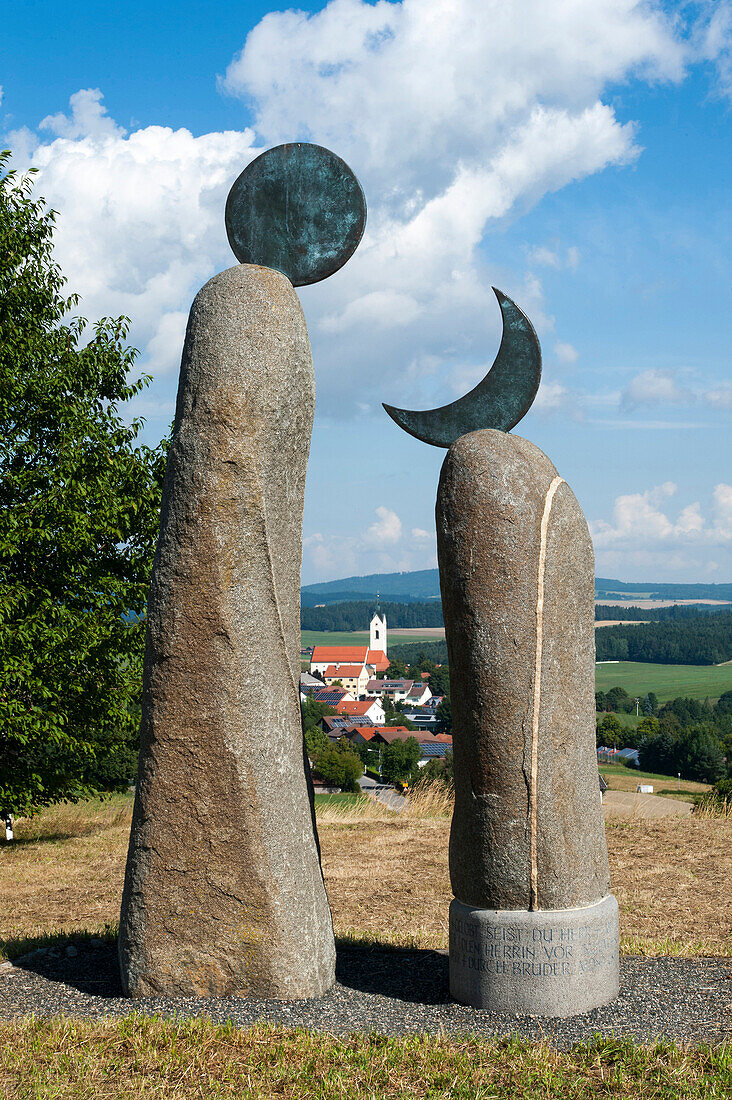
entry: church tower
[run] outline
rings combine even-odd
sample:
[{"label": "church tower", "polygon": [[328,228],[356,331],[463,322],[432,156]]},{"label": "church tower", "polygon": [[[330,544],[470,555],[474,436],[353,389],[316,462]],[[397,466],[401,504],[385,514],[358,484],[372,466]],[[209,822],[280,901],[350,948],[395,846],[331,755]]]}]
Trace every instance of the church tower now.
[{"label": "church tower", "polygon": [[386,656],[387,653],[387,623],[385,614],[382,613],[378,602],[378,593],[377,595],[377,605],[370,623],[370,650],[381,650]]}]

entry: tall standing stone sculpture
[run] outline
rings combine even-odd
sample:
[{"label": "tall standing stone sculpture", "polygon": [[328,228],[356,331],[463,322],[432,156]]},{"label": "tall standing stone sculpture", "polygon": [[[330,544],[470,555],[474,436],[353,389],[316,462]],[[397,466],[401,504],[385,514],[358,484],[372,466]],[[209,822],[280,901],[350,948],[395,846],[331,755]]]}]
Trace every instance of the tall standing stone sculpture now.
[{"label": "tall standing stone sculpture", "polygon": [[293,285],[329,275],[352,254],[363,230],[365,207],[358,183],[340,159],[316,146],[285,146],[269,151],[248,167],[231,190],[227,230],[243,263],[212,278],[196,296],[189,317],[149,603],[142,709],[140,766],[120,924],[120,963],[124,989],[131,995],[310,997],[324,993],[334,982],[335,951],[332,924],[320,866],[309,772],[304,751],[299,709],[300,581],[304,487],[315,400],[313,369],[305,320]]},{"label": "tall standing stone sculpture", "polygon": [[450,908],[450,989],[458,1002],[515,1014],[562,1016],[583,1012],[612,1000],[618,993],[618,908],[611,893],[595,753],[594,650],[594,556],[586,521],[573,493],[546,455],[528,441],[508,434],[532,403],[540,379],[540,351],[530,323],[511,301],[496,291],[504,317],[504,337],[495,366],[473,393],[444,409],[421,413],[387,409],[396,421],[417,437],[449,448],[441,473],[436,510],[438,556],[450,674],[454,748],[455,804],[450,841],[450,872],[454,898]]}]

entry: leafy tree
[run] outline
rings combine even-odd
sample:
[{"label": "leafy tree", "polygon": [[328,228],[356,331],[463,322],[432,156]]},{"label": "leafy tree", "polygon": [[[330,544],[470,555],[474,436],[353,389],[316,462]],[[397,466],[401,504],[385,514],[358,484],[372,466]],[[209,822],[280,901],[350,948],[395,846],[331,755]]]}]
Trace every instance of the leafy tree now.
[{"label": "leafy tree", "polygon": [[606,710],[616,712],[628,712],[634,709],[634,702],[622,687],[617,686],[610,689],[606,694]]},{"label": "leafy tree", "polygon": [[614,713],[607,713],[599,723],[598,731],[598,735],[602,743],[611,747],[617,747],[624,736],[624,729],[617,717]]},{"label": "leafy tree", "polygon": [[335,709],[324,703],[314,700],[309,694],[301,705],[301,710],[303,729],[306,730],[319,726],[322,718],[326,716],[334,715],[337,713]]},{"label": "leafy tree", "polygon": [[720,716],[732,714],[732,691],[728,691],[721,695],[715,707],[715,711],[718,716]]},{"label": "leafy tree", "polygon": [[382,777],[388,782],[395,782],[410,783],[417,773],[420,750],[419,744],[415,738],[410,737],[403,741],[397,739],[384,748],[382,754]]},{"label": "leafy tree", "polygon": [[659,731],[659,720],[651,716],[645,716],[639,723],[636,730],[640,740],[654,736]]},{"label": "leafy tree", "polygon": [[452,753],[449,749],[442,759],[432,759],[423,767],[419,769],[417,777],[415,781],[415,785],[426,786],[436,782],[441,782],[448,786],[453,783],[453,764]]},{"label": "leafy tree", "polygon": [[445,696],[438,705],[435,711],[435,715],[443,731],[449,734],[452,730],[451,704],[449,696]]},{"label": "leafy tree", "polygon": [[726,769],[719,742],[713,729],[705,726],[700,726],[687,731],[680,741],[677,762],[677,769],[684,778],[714,784],[724,777]]},{"label": "leafy tree", "polygon": [[659,721],[657,731],[649,735],[642,740],[639,747],[639,764],[642,769],[664,775],[675,775],[678,770],[678,762],[679,744],[682,733],[682,728],[677,718],[671,714]]},{"label": "leafy tree", "polygon": [[658,711],[658,700],[656,694],[653,692],[648,692],[644,697],[642,703],[642,709],[645,716],[655,716]]},{"label": "leafy tree", "polygon": [[406,678],[407,666],[404,661],[391,659],[386,674],[386,679],[402,679]]},{"label": "leafy tree", "polygon": [[431,672],[429,685],[433,695],[442,696],[449,698],[450,692],[450,687],[449,670],[447,665],[444,664],[437,667]]},{"label": "leafy tree", "polygon": [[329,740],[327,736],[318,725],[308,727],[304,731],[304,736],[308,757],[312,760],[329,745]]},{"label": "leafy tree", "polygon": [[22,815],[55,801],[72,799],[129,781],[134,767],[146,598],[157,531],[165,447],[152,450],[137,442],[142,423],[119,411],[150,379],[127,380],[137,352],[126,346],[127,318],[103,318],[88,331],[86,320],[71,315],[80,299],[65,292],[65,279],[53,259],[54,213],[32,194],[32,176],[21,177],[7,169],[9,153],[0,153],[0,808]]},{"label": "leafy tree", "polygon": [[418,728],[415,724],[405,717],[404,709],[404,705],[401,701],[393,703],[387,697],[383,697],[382,702],[384,710],[386,725],[401,725],[410,730]]},{"label": "leafy tree", "polygon": [[320,752],[316,756],[313,762],[313,772],[329,785],[338,787],[342,790],[355,792],[359,791],[358,780],[363,774],[363,764],[346,741],[344,745],[340,741],[335,745],[330,743]]}]

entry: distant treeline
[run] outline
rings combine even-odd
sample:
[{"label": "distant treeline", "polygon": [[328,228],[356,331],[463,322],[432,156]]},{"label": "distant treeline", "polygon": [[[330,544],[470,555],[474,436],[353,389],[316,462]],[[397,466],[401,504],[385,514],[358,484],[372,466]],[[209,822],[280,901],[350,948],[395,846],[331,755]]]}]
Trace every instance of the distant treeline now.
[{"label": "distant treeline", "polygon": [[[301,629],[324,631],[355,631],[368,629],[375,606],[374,602],[358,601],[341,602],[322,607],[301,607]],[[386,615],[388,628],[439,627],[443,625],[442,608],[439,600],[432,603],[408,603],[380,602],[380,610]]]},{"label": "distant treeline", "polygon": [[392,660],[402,661],[409,665],[417,664],[424,657],[438,664],[447,664],[447,646],[444,640],[423,642],[395,644],[390,643],[388,649],[388,657]]},{"label": "distant treeline", "polygon": [[607,620],[616,620],[651,621],[658,622],[682,620],[697,617],[702,614],[717,613],[727,611],[732,611],[732,604],[714,605],[673,606],[648,609],[630,606],[602,605],[598,604],[595,608],[595,619],[600,621]]},{"label": "distant treeline", "polygon": [[691,584],[646,582],[628,582],[598,577],[595,582],[597,597],[619,596],[626,597],[641,593],[645,596],[656,599],[712,599],[732,602],[732,583],[695,583]]},{"label": "distant treeline", "polygon": [[732,659],[732,612],[720,612],[716,614],[699,613],[673,621],[623,625],[605,628],[596,632],[597,660],[606,661],[610,660],[676,664],[708,665],[721,663]]}]

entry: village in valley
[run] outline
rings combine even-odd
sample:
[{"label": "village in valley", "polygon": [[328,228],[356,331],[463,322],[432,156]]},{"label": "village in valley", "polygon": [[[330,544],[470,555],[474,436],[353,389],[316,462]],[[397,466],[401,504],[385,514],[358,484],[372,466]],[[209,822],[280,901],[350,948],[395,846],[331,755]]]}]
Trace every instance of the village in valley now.
[{"label": "village in valley", "polygon": [[[404,789],[421,773],[431,778],[451,776],[452,734],[446,731],[444,695],[429,686],[434,673],[415,667],[412,679],[394,674],[402,671],[402,663],[393,666],[388,657],[388,631],[386,615],[379,606],[378,600],[370,622],[368,646],[316,645],[300,654],[309,658],[308,669],[300,674],[300,694],[307,747],[315,790],[357,790],[355,783],[373,792],[383,780]],[[362,764],[364,778],[354,775],[356,759]],[[352,758],[350,771],[342,769],[344,754]]]}]

